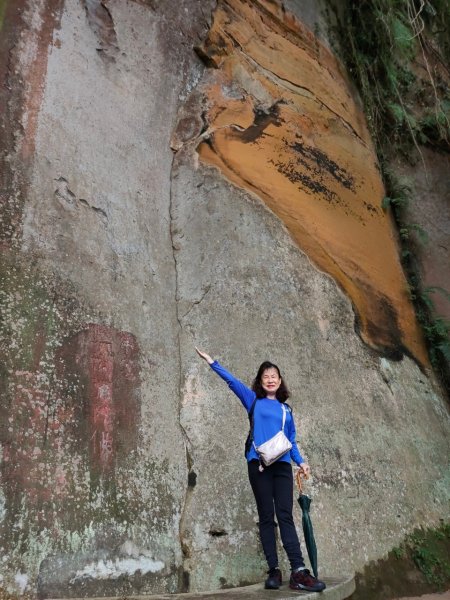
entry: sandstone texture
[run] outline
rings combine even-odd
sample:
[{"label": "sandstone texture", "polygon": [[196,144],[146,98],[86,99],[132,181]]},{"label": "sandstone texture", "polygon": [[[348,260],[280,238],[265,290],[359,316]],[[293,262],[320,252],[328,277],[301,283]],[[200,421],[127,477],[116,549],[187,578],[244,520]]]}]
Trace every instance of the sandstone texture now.
[{"label": "sandstone texture", "polygon": [[313,517],[322,576],[349,575],[385,553],[417,525],[432,525],[449,516],[449,413],[444,394],[426,368],[427,358],[400,267],[394,229],[380,207],[383,191],[372,146],[357,99],[324,39],[313,34],[315,23],[323,24],[322,2],[303,2],[156,0],[13,0],[3,3],[2,53],[0,62],[2,114],[2,223],[0,465],[0,589],[8,593],[60,597],[111,596],[211,591],[259,582],[265,569],[257,533],[257,517],[242,450],[248,423],[240,403],[195,354],[194,344],[204,348],[249,385],[262,359],[278,362],[290,387],[301,449],[312,466]]},{"label": "sandstone texture", "polygon": [[337,60],[328,49],[292,14],[271,1],[244,2],[240,0],[219,1],[212,28],[199,53],[212,68],[208,82],[209,109],[206,115],[209,136],[199,147],[200,158],[219,167],[227,177],[242,187],[257,193],[284,223],[297,243],[321,269],[331,274],[342,286],[354,303],[363,338],[375,347],[395,351],[403,347],[422,362],[426,362],[422,338],[413,311],[397,251],[397,245],[390,220],[381,207],[383,187],[374,151],[363,116]]}]

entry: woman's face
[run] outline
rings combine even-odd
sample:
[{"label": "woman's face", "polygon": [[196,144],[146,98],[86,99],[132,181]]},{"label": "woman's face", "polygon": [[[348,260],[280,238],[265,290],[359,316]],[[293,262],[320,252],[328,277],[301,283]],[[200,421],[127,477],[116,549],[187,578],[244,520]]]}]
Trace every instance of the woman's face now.
[{"label": "woman's face", "polygon": [[281,378],[278,373],[277,369],[272,367],[263,371],[261,378],[261,383],[262,387],[269,397],[269,395],[275,396],[275,395],[281,384]]}]

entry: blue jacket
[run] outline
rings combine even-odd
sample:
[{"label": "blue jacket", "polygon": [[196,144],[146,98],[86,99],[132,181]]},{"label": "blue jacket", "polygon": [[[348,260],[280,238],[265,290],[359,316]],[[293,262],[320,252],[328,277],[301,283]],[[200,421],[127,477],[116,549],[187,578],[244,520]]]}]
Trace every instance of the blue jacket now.
[{"label": "blue jacket", "polygon": [[[254,424],[254,442],[257,447],[274,436],[280,431],[283,417],[281,405],[279,401],[266,398],[262,398],[257,401],[253,414]],[[228,385],[233,392],[238,396],[247,412],[248,413],[256,397],[255,392],[247,387],[232,375],[215,360],[210,366]],[[287,408],[284,430],[285,434],[292,444],[292,449],[277,460],[290,463],[291,459],[299,466],[304,460],[299,451],[296,442],[296,432],[294,420],[291,412]],[[259,458],[253,446],[252,446],[246,456],[248,461]]]}]

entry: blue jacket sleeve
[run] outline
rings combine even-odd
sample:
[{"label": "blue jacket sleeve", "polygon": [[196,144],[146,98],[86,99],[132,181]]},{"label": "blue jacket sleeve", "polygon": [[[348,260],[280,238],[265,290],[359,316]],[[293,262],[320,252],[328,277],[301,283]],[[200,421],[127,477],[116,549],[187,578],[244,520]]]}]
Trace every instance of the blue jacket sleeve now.
[{"label": "blue jacket sleeve", "polygon": [[291,411],[291,417],[289,429],[289,433],[288,437],[290,442],[291,442],[292,446],[290,453],[291,460],[293,460],[298,466],[305,461],[300,453],[296,441],[296,430],[293,415]]},{"label": "blue jacket sleeve", "polygon": [[215,360],[210,366],[214,372],[215,372],[227,383],[229,387],[238,397],[241,401],[248,413],[256,396],[255,392],[250,389],[232,375]]}]

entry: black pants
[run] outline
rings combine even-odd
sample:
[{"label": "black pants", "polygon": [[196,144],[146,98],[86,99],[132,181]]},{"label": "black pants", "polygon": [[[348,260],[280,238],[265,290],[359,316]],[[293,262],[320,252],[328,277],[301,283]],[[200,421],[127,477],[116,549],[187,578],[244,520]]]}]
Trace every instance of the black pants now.
[{"label": "black pants", "polygon": [[275,531],[274,516],[275,511],[279,527],[282,543],[290,562],[292,570],[304,566],[300,545],[292,515],[293,505],[293,477],[290,463],[278,461],[259,472],[259,461],[253,460],[248,463],[249,479],[256,501],[259,518],[259,528],[261,541],[267,562],[270,569],[278,566]]}]

